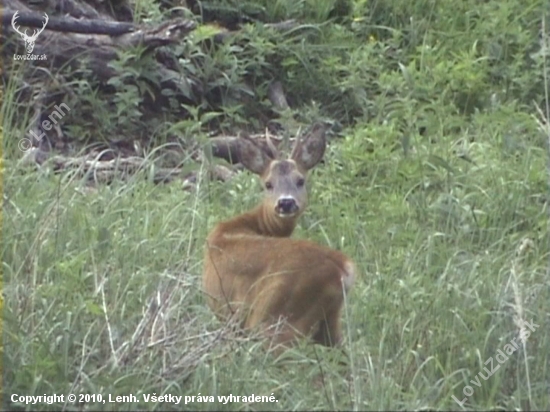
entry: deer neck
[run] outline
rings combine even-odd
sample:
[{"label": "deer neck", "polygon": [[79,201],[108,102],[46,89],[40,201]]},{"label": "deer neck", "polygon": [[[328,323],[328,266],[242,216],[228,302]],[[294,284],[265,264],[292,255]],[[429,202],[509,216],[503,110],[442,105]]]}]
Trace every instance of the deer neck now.
[{"label": "deer neck", "polygon": [[298,216],[291,218],[282,218],[275,214],[271,208],[267,207],[262,203],[255,208],[237,218],[241,221],[239,226],[243,227],[257,235],[273,237],[289,237],[293,232],[297,223]]}]

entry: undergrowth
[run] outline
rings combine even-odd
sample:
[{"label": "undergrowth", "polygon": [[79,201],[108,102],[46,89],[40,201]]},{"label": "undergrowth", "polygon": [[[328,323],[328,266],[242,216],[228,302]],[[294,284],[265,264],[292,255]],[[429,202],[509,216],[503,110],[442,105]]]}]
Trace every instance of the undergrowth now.
[{"label": "undergrowth", "polygon": [[[15,67],[6,86],[2,108],[4,165],[2,269],[4,278],[4,402],[9,410],[51,410],[53,406],[12,403],[11,395],[100,394],[106,400],[132,393],[140,402],[57,403],[54,409],[81,410],[271,409],[276,410],[460,410],[549,410],[550,340],[548,141],[549,13],[547,2],[508,0],[500,2],[454,1],[286,1],[211,2],[272,21],[296,17],[304,24],[290,33],[278,33],[248,24],[237,39],[208,50],[199,32],[175,52],[204,84],[204,105],[184,108],[188,116],[179,120],[174,113],[182,108],[171,100],[154,115],[145,117],[139,104],[147,89],[126,87],[125,76],[140,76],[147,71],[147,60],[136,63],[132,50],[119,62],[121,75],[108,92],[85,80],[73,80],[67,103],[73,109],[64,128],[84,141],[107,138],[116,130],[126,136],[148,134],[152,147],[177,134],[183,144],[195,139],[202,143],[208,128],[262,128],[270,109],[265,97],[270,80],[281,80],[293,109],[281,117],[292,131],[318,117],[329,117],[343,124],[342,134],[332,138],[323,162],[310,175],[310,205],[295,234],[347,252],[361,272],[344,310],[345,337],[342,350],[302,344],[277,358],[263,349],[261,336],[242,334],[218,322],[206,307],[201,289],[202,250],[205,237],[215,223],[254,206],[261,189],[255,177],[243,172],[226,184],[208,180],[209,159],[197,163],[197,183],[188,191],[176,182],[155,186],[145,171],[128,181],[92,186],[71,174],[20,165],[17,144],[29,121],[30,113],[18,99],[17,78],[23,74]],[[275,396],[277,403],[218,402],[218,395]],[[145,402],[142,395],[196,396],[187,404]],[[161,19],[159,11],[141,2],[139,16]],[[500,363],[496,355],[514,340],[518,347]],[[490,378],[479,377],[499,365]]]}]

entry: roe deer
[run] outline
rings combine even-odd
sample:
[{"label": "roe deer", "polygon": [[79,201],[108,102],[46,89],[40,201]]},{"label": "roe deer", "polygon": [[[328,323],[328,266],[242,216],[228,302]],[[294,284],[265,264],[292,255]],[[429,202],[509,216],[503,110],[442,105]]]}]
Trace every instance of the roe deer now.
[{"label": "roe deer", "polygon": [[208,305],[220,319],[228,319],[235,314],[245,329],[261,326],[273,326],[283,317],[283,327],[273,334],[273,344],[288,344],[297,337],[310,336],[314,342],[329,346],[335,345],[341,341],[340,314],[344,299],[344,293],[350,290],[355,278],[355,268],[353,262],[343,253],[307,240],[289,239],[306,206],[307,194],[305,183],[307,171],[314,167],[323,157],[326,145],[324,124],[316,124],[310,133],[301,139],[297,138],[289,159],[280,159],[277,150],[269,139],[267,149],[249,137],[241,137],[237,142],[240,161],[250,171],[260,176],[265,189],[263,201],[252,210],[216,225],[207,238],[204,261],[203,284]]}]

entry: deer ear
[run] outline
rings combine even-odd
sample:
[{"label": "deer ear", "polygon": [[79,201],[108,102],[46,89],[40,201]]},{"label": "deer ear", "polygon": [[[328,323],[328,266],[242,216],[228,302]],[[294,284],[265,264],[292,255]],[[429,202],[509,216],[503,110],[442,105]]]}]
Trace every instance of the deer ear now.
[{"label": "deer ear", "polygon": [[239,159],[243,166],[255,174],[262,175],[274,158],[272,153],[268,152],[262,147],[255,140],[250,138],[247,134],[241,134],[241,135],[238,141]]},{"label": "deer ear", "polygon": [[297,138],[290,157],[304,170],[308,170],[312,168],[323,158],[326,146],[326,132],[328,128],[328,124],[319,122],[313,126],[309,133],[302,137]]}]

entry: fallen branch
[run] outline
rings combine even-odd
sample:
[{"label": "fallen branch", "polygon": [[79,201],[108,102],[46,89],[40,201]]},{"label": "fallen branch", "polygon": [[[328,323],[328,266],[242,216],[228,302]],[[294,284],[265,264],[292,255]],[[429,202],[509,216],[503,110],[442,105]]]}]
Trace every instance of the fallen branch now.
[{"label": "fallen branch", "polygon": [[[242,159],[239,142],[239,137],[229,136],[224,136],[220,137],[216,137],[209,139],[209,143],[211,146],[212,152],[212,156],[226,160],[230,164],[242,163]],[[265,149],[263,150],[269,151],[269,147],[264,135],[252,136],[256,138],[259,145]],[[281,141],[278,137],[270,135],[272,141],[277,148]]]},{"label": "fallen branch", "polygon": [[[74,157],[59,155],[49,155],[53,152],[47,152],[37,147],[34,147],[27,151],[19,163],[22,165],[37,165],[41,167],[51,167],[54,172],[73,172],[80,177],[85,177],[87,181],[98,183],[108,183],[117,178],[124,180],[147,168],[152,171],[152,179],[155,184],[162,183],[168,183],[178,178],[183,179],[183,189],[193,188],[197,181],[197,172],[184,167],[157,167],[152,160],[137,156],[117,157],[106,160],[98,160],[110,154],[114,154],[112,150],[105,150],[99,153],[94,151],[82,156]],[[236,175],[236,171],[222,165],[214,165],[209,171],[211,179],[226,182]]]},{"label": "fallen branch", "polygon": [[[98,34],[116,36],[132,32],[136,30],[136,26],[132,23],[90,19],[77,19],[70,17],[50,17],[46,27],[47,30],[62,32],[67,32],[89,34]],[[42,27],[44,20],[44,14],[30,11],[26,11],[18,14],[17,23],[21,25],[36,28]],[[6,27],[10,26],[12,21],[13,15],[18,11],[6,9],[2,14],[2,25]]]}]

